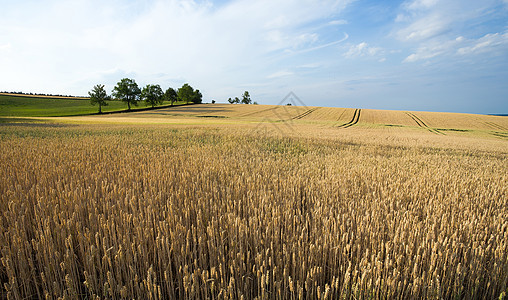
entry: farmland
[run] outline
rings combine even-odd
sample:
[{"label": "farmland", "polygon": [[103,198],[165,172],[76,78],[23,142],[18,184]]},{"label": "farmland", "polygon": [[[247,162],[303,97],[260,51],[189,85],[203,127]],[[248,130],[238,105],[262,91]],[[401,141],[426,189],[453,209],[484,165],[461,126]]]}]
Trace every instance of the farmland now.
[{"label": "farmland", "polygon": [[[52,96],[43,96],[21,95],[0,93],[0,117],[8,116],[15,117],[46,117],[61,116],[84,115],[96,113],[98,110],[96,106],[91,106],[89,98],[76,98]],[[127,106],[122,101],[108,101],[108,106],[103,107],[103,112],[116,112],[126,110]],[[142,102],[138,108],[145,108]],[[170,103],[164,103],[165,106]]]},{"label": "farmland", "polygon": [[508,292],[508,118],[478,115],[337,108],[284,106],[204,104],[114,115],[4,119],[0,127],[0,233],[2,298],[136,298],[241,299],[439,298],[500,298]]}]

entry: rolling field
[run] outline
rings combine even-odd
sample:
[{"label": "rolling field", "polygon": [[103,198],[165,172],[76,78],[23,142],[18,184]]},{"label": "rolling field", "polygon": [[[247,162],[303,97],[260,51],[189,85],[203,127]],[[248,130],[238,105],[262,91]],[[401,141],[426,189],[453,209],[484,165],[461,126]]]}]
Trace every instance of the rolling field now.
[{"label": "rolling field", "polygon": [[[98,113],[98,106],[91,106],[89,98],[76,98],[52,96],[48,96],[16,95],[0,93],[0,117],[50,117],[61,116],[84,115]],[[104,106],[102,109],[103,112],[115,112],[127,110],[127,105],[120,101],[108,101],[108,106]],[[140,103],[138,108],[145,108],[144,103]],[[168,106],[169,102],[163,104]],[[182,103],[174,103],[177,105]]]},{"label": "rolling field", "polygon": [[508,117],[457,114],[371,110],[365,109],[285,106],[204,104],[113,115],[49,118],[7,118],[0,125],[0,278],[2,285],[1,298],[55,298],[244,299],[354,299],[362,298],[489,299],[504,298],[508,290]]},{"label": "rolling field", "polygon": [[352,129],[357,128],[371,129],[378,128],[418,129],[420,131],[426,131],[438,135],[476,136],[480,135],[508,139],[508,118],[503,116],[478,115],[470,114],[424,112],[392,111],[364,109],[290,106],[260,105],[203,104],[198,105],[185,106],[137,112],[119,115],[101,116],[86,116],[64,119],[68,122],[85,122],[120,124],[128,123],[137,124],[143,123],[208,125],[213,124],[234,124],[238,125],[255,124],[273,124],[280,123],[286,125],[314,128],[316,126],[321,129],[334,128]]}]

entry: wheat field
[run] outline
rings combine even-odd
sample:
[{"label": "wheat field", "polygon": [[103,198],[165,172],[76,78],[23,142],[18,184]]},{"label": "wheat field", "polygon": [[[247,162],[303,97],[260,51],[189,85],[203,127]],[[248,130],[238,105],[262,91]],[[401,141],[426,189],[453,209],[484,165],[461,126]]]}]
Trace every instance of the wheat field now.
[{"label": "wheat field", "polygon": [[[0,127],[0,243],[2,299],[55,298],[242,299],[356,299],[374,298],[483,299],[504,298],[508,290],[508,152],[504,119],[489,116],[453,115],[448,127],[442,125],[442,116],[430,113],[361,111],[358,122],[349,127],[341,126],[353,120],[356,109],[279,107],[224,105],[230,112],[213,106],[214,112],[200,106],[161,111],[161,115],[134,113],[121,117],[113,116],[60,118],[56,123],[11,123]],[[462,129],[471,131],[439,131],[447,128]]]}]

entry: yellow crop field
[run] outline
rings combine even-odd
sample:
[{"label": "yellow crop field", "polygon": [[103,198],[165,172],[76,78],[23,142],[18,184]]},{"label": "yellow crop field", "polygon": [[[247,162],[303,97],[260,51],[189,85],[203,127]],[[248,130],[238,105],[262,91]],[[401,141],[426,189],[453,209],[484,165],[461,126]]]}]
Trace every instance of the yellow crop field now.
[{"label": "yellow crop field", "polygon": [[470,114],[444,113],[439,113],[419,112],[415,114],[418,114],[422,120],[426,122],[428,126],[447,129],[477,129],[501,131],[508,131],[508,121],[506,117],[498,116],[482,116]]},{"label": "yellow crop field", "polygon": [[363,109],[361,118],[360,122],[366,123],[372,125],[390,125],[395,127],[398,126],[417,126],[417,125],[408,114],[402,111],[373,110],[369,109]]},{"label": "yellow crop field", "polygon": [[336,122],[341,121],[341,118],[347,109],[345,108],[336,108],[314,107],[311,113],[310,113],[302,118],[305,120],[326,121]]},{"label": "yellow crop field", "polygon": [[418,112],[344,108],[264,105],[218,104],[199,104],[201,105],[183,106],[147,111],[135,112],[127,114],[65,118],[65,120],[82,120],[86,122],[119,123],[183,123],[200,124],[270,122],[281,122],[288,121],[301,124],[320,124],[324,126],[337,127],[347,126],[347,128],[359,125],[363,127],[413,127],[438,134],[442,134],[473,131],[481,131],[501,135],[508,131],[508,117],[451,113]]},{"label": "yellow crop field", "polygon": [[413,299],[496,299],[505,297],[508,290],[508,136],[506,117],[336,108],[209,104],[114,115],[15,120],[0,122],[0,262],[1,298],[178,299],[349,299],[382,298]]}]

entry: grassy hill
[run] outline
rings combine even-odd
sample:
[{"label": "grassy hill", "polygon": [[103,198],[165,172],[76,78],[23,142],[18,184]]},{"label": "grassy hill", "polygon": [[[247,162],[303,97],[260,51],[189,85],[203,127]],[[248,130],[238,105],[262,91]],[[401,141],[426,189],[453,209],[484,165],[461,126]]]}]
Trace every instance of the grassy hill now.
[{"label": "grassy hill", "polygon": [[[22,95],[12,94],[0,93],[0,116],[23,117],[54,117],[67,116],[84,115],[97,113],[99,107],[91,105],[88,98],[75,97],[45,96]],[[126,110],[126,104],[120,101],[108,101],[109,105],[102,108],[102,112],[110,112]],[[145,108],[144,103],[140,103],[139,108]]]}]

